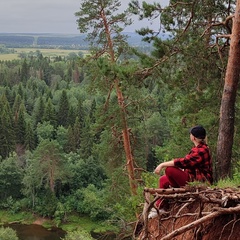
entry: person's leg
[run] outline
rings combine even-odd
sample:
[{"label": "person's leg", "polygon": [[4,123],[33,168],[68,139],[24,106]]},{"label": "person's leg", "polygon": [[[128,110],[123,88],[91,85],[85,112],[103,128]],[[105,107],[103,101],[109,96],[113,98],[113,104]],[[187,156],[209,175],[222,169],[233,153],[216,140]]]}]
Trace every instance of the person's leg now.
[{"label": "person's leg", "polygon": [[170,188],[170,183],[168,177],[165,175],[164,175],[160,177],[159,180],[159,188],[165,189]]},{"label": "person's leg", "polygon": [[[170,188],[170,183],[168,177],[165,175],[164,175],[160,177],[159,180],[159,188],[165,189]],[[164,208],[167,204],[166,201],[165,201],[162,199],[158,199],[156,202],[156,207],[160,208]]]},{"label": "person's leg", "polygon": [[174,167],[167,167],[165,171],[165,173],[170,185],[173,187],[177,188],[185,186],[189,180],[189,178],[188,173],[178,168]]},{"label": "person's leg", "polygon": [[[152,208],[148,215],[148,217],[149,219],[157,217],[160,214],[165,214],[166,212],[166,205],[168,205],[167,201],[163,199],[158,199],[155,203],[155,207]],[[170,184],[168,179],[167,176],[164,175],[159,178],[159,188],[163,188],[165,189],[170,187]],[[158,208],[158,211],[155,209]]]},{"label": "person's leg", "polygon": [[[159,188],[164,189],[166,189],[172,187],[178,188],[184,186],[189,180],[188,174],[180,169],[176,167],[167,167],[165,171],[165,174],[167,175],[163,175],[163,176],[159,178]],[[160,199],[156,201],[156,206],[159,208],[168,208],[168,203],[166,200]]]}]

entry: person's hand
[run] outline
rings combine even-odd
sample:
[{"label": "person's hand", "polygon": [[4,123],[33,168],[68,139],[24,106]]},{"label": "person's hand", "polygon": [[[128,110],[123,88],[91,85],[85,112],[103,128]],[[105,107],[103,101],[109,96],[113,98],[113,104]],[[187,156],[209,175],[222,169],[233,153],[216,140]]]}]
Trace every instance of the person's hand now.
[{"label": "person's hand", "polygon": [[159,175],[163,167],[162,163],[158,165],[154,171],[154,173]]},{"label": "person's hand", "polygon": [[154,171],[155,174],[160,174],[160,173],[163,168],[170,167],[174,166],[174,160],[170,160],[172,161],[163,162],[158,165]]}]

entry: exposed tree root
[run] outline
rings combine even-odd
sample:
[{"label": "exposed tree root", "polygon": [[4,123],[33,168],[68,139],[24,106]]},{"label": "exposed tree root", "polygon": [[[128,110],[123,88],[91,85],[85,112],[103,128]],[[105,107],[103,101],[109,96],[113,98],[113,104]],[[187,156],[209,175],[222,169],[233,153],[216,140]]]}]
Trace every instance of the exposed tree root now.
[{"label": "exposed tree root", "polygon": [[[240,225],[240,191],[237,189],[230,189],[232,188],[223,189],[203,187],[190,187],[188,186],[184,188],[160,189],[152,189],[147,188],[144,190],[145,202],[142,214],[137,226],[141,226],[141,230],[136,227],[137,231],[133,234],[135,238],[141,240],[147,239],[150,240],[157,239],[155,240],[192,239],[196,240],[219,239],[237,239],[238,235],[235,233]],[[156,218],[152,219],[148,219],[148,215],[158,199],[164,199],[169,201],[170,207],[169,212],[165,215],[158,214]],[[218,223],[221,226],[217,226]]]}]

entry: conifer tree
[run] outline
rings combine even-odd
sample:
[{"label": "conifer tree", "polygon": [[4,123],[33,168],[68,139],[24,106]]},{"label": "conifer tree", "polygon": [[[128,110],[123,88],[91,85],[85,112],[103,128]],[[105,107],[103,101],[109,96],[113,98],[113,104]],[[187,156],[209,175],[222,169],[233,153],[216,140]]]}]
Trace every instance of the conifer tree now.
[{"label": "conifer tree", "polygon": [[68,125],[69,125],[73,126],[75,121],[76,116],[76,112],[74,107],[71,105],[70,106],[68,114],[68,120],[67,118]]},{"label": "conifer tree", "polygon": [[17,114],[18,110],[19,110],[20,106],[22,103],[22,99],[20,95],[18,94],[17,94],[14,101],[13,108],[12,107],[13,114]]},{"label": "conifer tree", "polygon": [[43,186],[50,190],[54,195],[55,193],[56,182],[58,179],[62,179],[63,175],[64,167],[63,168],[64,163],[63,159],[62,150],[60,146],[57,142],[58,141],[43,140],[39,145],[34,153],[34,155],[35,155],[33,164],[34,166],[35,175],[34,177],[38,179],[38,180],[40,184],[42,181]]},{"label": "conifer tree", "polygon": [[43,118],[45,109],[45,104],[44,100],[42,96],[40,96],[40,97],[36,103],[35,106],[34,110],[35,116],[35,124],[38,125],[36,124],[41,123],[43,122]]},{"label": "conifer tree", "polygon": [[94,124],[96,120],[95,114],[96,108],[96,101],[94,98],[91,105],[91,107],[89,115],[91,123]]},{"label": "conifer tree", "polygon": [[83,127],[84,123],[85,114],[83,106],[83,101],[84,100],[80,99],[78,101],[76,112],[76,118],[77,116],[79,123],[80,121],[80,126]]},{"label": "conifer tree", "polygon": [[73,80],[75,83],[79,83],[82,82],[82,79],[79,78],[82,78],[82,72],[80,73],[77,63],[76,65],[75,63],[74,67],[73,76]]},{"label": "conifer tree", "polygon": [[68,82],[72,81],[73,77],[73,71],[71,65],[69,65],[67,71],[65,78],[67,82]]},{"label": "conifer tree", "polygon": [[82,127],[80,121],[78,117],[76,117],[75,122],[73,128],[73,133],[74,143],[74,147],[75,151],[81,148],[81,143]]},{"label": "conifer tree", "polygon": [[35,149],[36,145],[36,138],[34,133],[33,128],[30,122],[29,121],[26,125],[25,138],[25,145],[26,149],[31,151]]},{"label": "conifer tree", "polygon": [[[132,23],[126,11],[123,13],[116,13],[122,3],[118,0],[105,0],[107,1],[98,0],[88,1],[84,0],[81,5],[80,11],[76,12],[75,14],[78,18],[77,22],[80,32],[84,33],[88,32],[88,36],[87,38],[91,43],[93,55],[89,59],[98,63],[99,70],[98,75],[101,71],[103,74],[97,77],[95,73],[95,78],[102,79],[103,80],[101,88],[107,88],[111,95],[113,88],[116,94],[119,108],[119,117],[120,121],[119,126],[122,135],[124,152],[126,157],[126,163],[128,174],[131,193],[134,195],[137,193],[137,184],[134,172],[134,159],[130,139],[127,119],[127,115],[124,96],[121,84],[122,79],[117,76],[118,57],[125,52],[127,48],[126,36],[122,34],[123,29],[128,25]],[[96,69],[92,70],[96,72]]]},{"label": "conifer tree", "polygon": [[81,144],[81,155],[83,159],[87,159],[88,157],[92,155],[92,151],[94,139],[94,135],[92,130],[91,132],[90,120],[89,116],[86,116],[84,120],[84,125],[82,129],[81,130],[81,134],[80,138]]},{"label": "conifer tree", "polygon": [[[237,136],[234,130],[235,119],[236,93],[239,80],[239,51],[239,45],[235,43],[239,42],[239,1],[218,0],[206,1],[180,1],[170,0],[167,6],[163,7],[161,3],[157,1],[153,4],[145,2],[141,5],[138,1],[132,0],[130,4],[132,11],[140,16],[140,19],[147,18],[158,18],[160,23],[159,32],[168,36],[170,41],[163,41],[156,39],[157,33],[148,27],[138,30],[140,34],[144,35],[147,41],[155,40],[155,54],[160,54],[155,66],[157,66],[163,61],[170,60],[169,64],[164,65],[174,74],[169,74],[164,82],[170,86],[173,92],[172,96],[175,96],[174,89],[183,94],[182,96],[178,95],[181,100],[179,103],[181,110],[178,114],[182,114],[182,118],[178,122],[179,127],[173,134],[175,137],[183,126],[187,128],[200,123],[210,130],[211,139],[216,139],[216,146],[212,146],[213,149],[217,148],[216,167],[218,178],[228,177],[232,175],[231,168],[233,144],[234,136]],[[230,45],[230,49],[229,61],[227,58]],[[225,83],[223,91],[221,89]],[[234,11],[237,16],[233,15]]]},{"label": "conifer tree", "polygon": [[79,150],[82,146],[81,144],[82,128],[79,118],[80,117],[76,117],[75,121],[73,126],[69,125],[68,130],[68,136],[67,147],[66,145],[67,152],[75,152]]},{"label": "conifer tree", "polygon": [[5,87],[5,95],[10,105],[11,108],[13,105],[14,100],[12,94],[13,96],[13,94],[10,88],[9,87]]},{"label": "conifer tree", "polygon": [[19,84],[18,85],[17,94],[20,95],[20,96],[23,100],[24,94],[24,92],[22,83],[21,83]]},{"label": "conifer tree", "polygon": [[235,118],[235,109],[237,93],[240,75],[240,18],[240,0],[236,0],[236,7],[234,16],[232,26],[231,34],[227,36],[231,39],[228,62],[227,66],[225,79],[220,111],[220,116],[219,131],[217,148],[218,174],[218,179],[231,177],[233,172],[231,166],[232,154],[232,150],[235,131],[234,132]]},{"label": "conifer tree", "polygon": [[25,142],[26,126],[25,118],[24,116],[25,108],[23,104],[21,104],[17,113],[15,116],[15,134],[16,144],[23,146]]},{"label": "conifer tree", "polygon": [[26,58],[25,58],[22,64],[20,74],[20,81],[25,84],[27,81],[29,77],[29,68]]},{"label": "conifer tree", "polygon": [[13,116],[8,102],[5,95],[2,95],[0,99],[0,112],[1,110],[0,118],[0,154],[3,159],[7,157],[9,157],[10,153],[14,150],[15,146],[15,140],[14,127]]},{"label": "conifer tree", "polygon": [[50,98],[49,98],[47,102],[46,106],[44,110],[43,121],[49,122],[47,121],[49,121],[51,125],[53,125],[55,128],[57,123],[56,116],[56,112],[54,107]]},{"label": "conifer tree", "polygon": [[73,128],[72,126],[69,126],[67,130],[67,142],[65,147],[64,145],[64,148],[65,152],[69,153],[72,152],[76,152],[77,148],[76,150],[76,145],[74,133]]},{"label": "conifer tree", "polygon": [[61,126],[67,127],[69,125],[68,120],[69,109],[70,109],[69,103],[67,95],[67,91],[65,90],[63,90],[59,101],[58,117],[57,121],[58,119],[58,125],[63,125]]}]

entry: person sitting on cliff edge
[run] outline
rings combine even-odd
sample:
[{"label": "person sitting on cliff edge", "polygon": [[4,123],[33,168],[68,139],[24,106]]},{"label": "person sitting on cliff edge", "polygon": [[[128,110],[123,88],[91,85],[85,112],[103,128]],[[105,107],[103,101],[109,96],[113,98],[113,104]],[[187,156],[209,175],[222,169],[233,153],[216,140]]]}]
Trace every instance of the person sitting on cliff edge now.
[{"label": "person sitting on cliff edge", "polygon": [[[175,188],[179,188],[185,186],[188,182],[197,181],[203,182],[213,183],[212,161],[209,148],[206,142],[206,131],[200,124],[190,129],[190,139],[194,145],[188,154],[184,157],[180,158],[176,158],[170,161],[164,162],[158,165],[154,171],[155,174],[160,174],[162,169],[165,169],[165,174],[159,178],[159,189],[166,189],[171,187]],[[151,210],[147,218],[153,218],[159,215],[158,214],[156,209],[157,207],[159,210],[159,214],[165,213],[169,203],[165,200],[160,199],[156,201],[156,208],[153,208]]]}]

